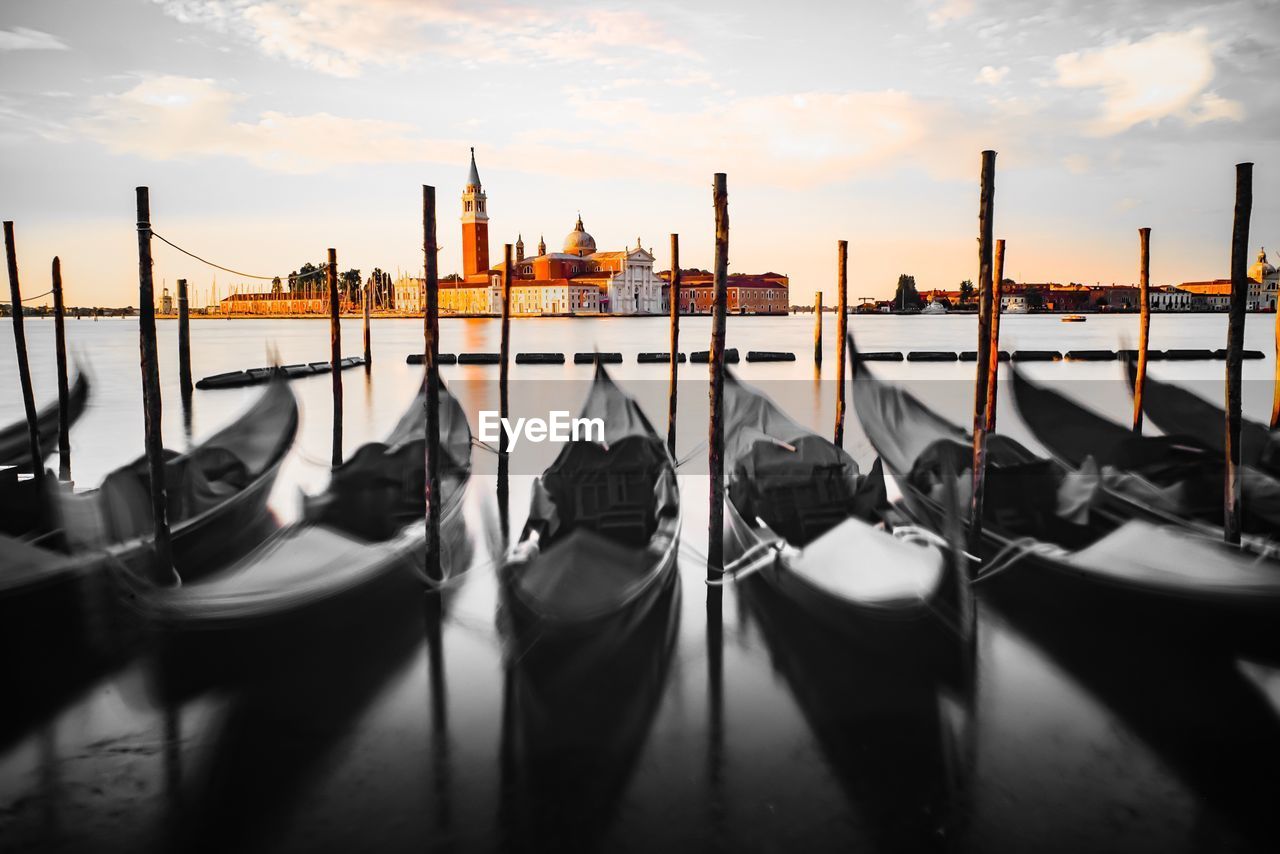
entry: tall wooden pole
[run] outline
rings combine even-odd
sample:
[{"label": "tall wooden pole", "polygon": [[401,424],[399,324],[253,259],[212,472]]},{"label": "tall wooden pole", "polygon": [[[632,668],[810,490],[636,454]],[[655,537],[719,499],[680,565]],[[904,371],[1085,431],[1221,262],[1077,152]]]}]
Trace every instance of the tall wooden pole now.
[{"label": "tall wooden pole", "polygon": [[[713,195],[715,222],[714,289],[709,367],[710,381],[709,399],[710,407],[709,434],[710,503],[708,545],[708,579],[718,578],[723,568],[724,463],[723,459],[724,439],[722,415],[723,408],[724,358],[726,329],[729,222],[727,195],[727,177],[725,173],[715,173]],[[719,594],[719,588],[712,586],[709,591]]]},{"label": "tall wooden pole", "polygon": [[189,396],[193,390],[190,350],[190,337],[188,291],[188,284],[185,278],[177,279],[179,324],[178,329],[180,386],[181,392],[184,396]]},{"label": "tall wooden pole", "polygon": [[167,512],[168,507],[162,434],[162,409],[156,336],[149,200],[149,188],[136,187],[136,211],[139,258],[139,326],[144,409],[145,443],[155,534],[155,561],[152,575],[157,583],[166,584],[175,580]]},{"label": "tall wooden pole", "polygon": [[329,299],[332,390],[333,407],[332,452],[331,464],[335,468],[341,465],[343,460],[342,442],[343,438],[343,397],[341,359],[340,301],[338,287],[336,248],[328,248],[327,275]]},{"label": "tall wooden pole", "polygon": [[1140,321],[1137,370],[1134,382],[1132,428],[1133,432],[1141,435],[1143,424],[1143,399],[1147,369],[1149,342],[1150,310],[1149,277],[1150,251],[1150,227],[1139,228],[1140,245],[1140,260],[1139,279]]},{"label": "tall wooden pole", "polygon": [[679,296],[682,277],[679,256],[679,238],[677,234],[670,234],[671,256],[671,276],[669,290],[670,336],[670,365],[668,428],[667,443],[669,452],[674,458],[676,446],[677,396],[679,352]]},{"label": "tall wooden pole", "polygon": [[1272,413],[1270,421],[1270,428],[1275,431],[1280,425],[1280,301],[1276,304],[1275,341],[1275,349],[1276,359]]},{"label": "tall wooden pole", "polygon": [[[424,332],[424,362],[426,370],[426,444],[425,510],[426,514],[426,556],[425,571],[429,580],[443,581],[440,542],[440,507],[442,500],[440,479],[439,364],[438,268],[435,196],[435,187],[423,185],[423,213],[425,293]],[[368,303],[366,298],[366,352],[368,347],[367,329]]]},{"label": "tall wooden pole", "polygon": [[52,262],[52,279],[54,307],[56,360],[58,375],[59,430],[59,480],[69,482],[71,478],[71,452],[69,438],[70,421],[69,402],[68,367],[66,351],[65,326],[65,303],[59,257],[55,257]]},{"label": "tall wooden pole", "polygon": [[366,284],[363,295],[363,352],[366,374],[370,374],[372,365],[371,342],[371,311],[373,295],[372,288]]},{"label": "tall wooden pole", "polygon": [[823,294],[820,290],[815,292],[814,305],[814,313],[815,317],[814,326],[814,364],[820,368],[822,364],[823,310],[822,300]]},{"label": "tall wooden pole", "polygon": [[979,258],[979,303],[977,359],[973,423],[973,464],[969,527],[971,552],[977,549],[982,531],[982,517],[986,459],[986,405],[991,355],[990,338],[993,304],[993,224],[995,151],[985,150],[981,156],[979,230],[978,250]]},{"label": "tall wooden pole", "polygon": [[[500,419],[509,418],[508,380],[509,376],[510,334],[510,299],[512,279],[512,245],[504,244],[504,264],[501,297],[499,389]],[[499,435],[499,455],[507,455],[507,439],[505,430],[500,430]]]},{"label": "tall wooden pole", "polygon": [[1226,364],[1226,415],[1225,432],[1226,475],[1224,486],[1224,538],[1227,543],[1239,544],[1241,532],[1241,482],[1239,477],[1242,410],[1241,396],[1242,364],[1246,302],[1248,289],[1247,258],[1252,201],[1252,163],[1241,163],[1236,166],[1236,195],[1234,211],[1231,260],[1231,286]]},{"label": "tall wooden pole", "polygon": [[848,315],[847,310],[847,240],[838,240],[837,275],[837,349],[836,380],[836,407],[834,437],[833,441],[838,447],[843,445],[845,417],[845,371]]},{"label": "tall wooden pole", "polygon": [[984,432],[989,435],[996,430],[997,388],[999,357],[999,329],[1000,325],[1005,248],[1005,241],[1001,239],[995,243],[994,270],[992,285],[992,299],[989,352],[987,371],[986,396],[984,407]]},{"label": "tall wooden pole", "polygon": [[28,428],[29,448],[33,476],[38,486],[42,487],[44,475],[43,458],[39,437],[37,415],[26,347],[22,298],[16,258],[16,248],[12,221],[4,221],[3,226],[10,290],[15,346],[19,370],[19,376]]}]

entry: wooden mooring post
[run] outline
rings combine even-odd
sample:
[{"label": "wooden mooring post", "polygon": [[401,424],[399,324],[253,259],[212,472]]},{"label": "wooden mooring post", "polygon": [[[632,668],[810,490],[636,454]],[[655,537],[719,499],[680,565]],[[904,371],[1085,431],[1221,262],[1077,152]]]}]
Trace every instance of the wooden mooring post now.
[{"label": "wooden mooring post", "polygon": [[981,537],[986,458],[986,406],[992,348],[990,342],[993,302],[993,227],[995,150],[984,150],[981,157],[979,228],[978,252],[979,256],[979,306],[973,427],[973,454],[972,487],[969,512],[969,529],[970,551],[976,553]]},{"label": "wooden mooring post", "polygon": [[1005,241],[1000,239],[995,242],[994,267],[992,286],[992,302],[987,367],[986,398],[984,406],[984,433],[989,435],[996,430],[996,414],[998,398],[999,335],[1002,295],[1002,286],[1005,252]]},{"label": "wooden mooring post", "polygon": [[1133,391],[1133,403],[1132,428],[1134,433],[1141,434],[1143,426],[1143,400],[1148,358],[1150,317],[1149,271],[1150,257],[1150,227],[1143,227],[1139,229],[1140,255],[1139,283],[1140,317],[1137,367]]},{"label": "wooden mooring post", "polygon": [[[710,490],[707,575],[710,580],[720,579],[723,567],[724,464],[723,397],[727,299],[727,279],[729,228],[727,193],[727,177],[725,173],[714,173],[713,198],[715,222],[714,288],[709,363],[710,386],[709,391],[710,414],[708,443]],[[709,602],[713,592],[718,602],[720,589],[713,585],[708,592]]]},{"label": "wooden mooring post", "polygon": [[[504,266],[502,282],[499,357],[499,401],[500,419],[509,418],[509,403],[508,390],[510,351],[510,301],[512,277],[512,244],[504,244]],[[499,452],[501,456],[508,453],[506,430],[499,430]]]},{"label": "wooden mooring post", "polygon": [[[364,289],[363,298],[363,352],[365,371],[367,375],[371,373],[372,364],[371,341],[371,322],[372,288],[366,285]],[[430,188],[433,192],[435,188]]]},{"label": "wooden mooring post", "polygon": [[28,427],[29,449],[33,474],[38,486],[43,487],[44,471],[33,388],[30,372],[25,337],[23,307],[17,263],[13,221],[4,221],[3,226],[11,301],[14,338],[24,409]]},{"label": "wooden mooring post", "polygon": [[156,336],[149,199],[149,188],[136,187],[136,212],[139,259],[139,328],[144,411],[144,435],[155,534],[153,577],[158,584],[172,584],[177,578],[173,563],[167,512],[168,507],[162,434],[162,409]]},{"label": "wooden mooring post", "polygon": [[[426,528],[425,571],[428,579],[438,582],[443,580],[440,541],[440,507],[441,503],[439,395],[440,387],[438,358],[439,346],[438,270],[435,195],[434,186],[423,185],[424,274],[425,278],[424,345],[426,426],[425,519]],[[365,299],[365,345],[368,350],[368,313],[369,300]]]},{"label": "wooden mooring post", "polygon": [[1225,439],[1226,475],[1224,483],[1224,538],[1227,543],[1239,544],[1241,534],[1241,484],[1240,475],[1242,404],[1241,393],[1245,314],[1249,280],[1247,276],[1247,258],[1252,202],[1252,163],[1241,163],[1236,166],[1236,193],[1234,210],[1231,255],[1231,284],[1226,355],[1226,398]]},{"label": "wooden mooring post", "polygon": [[847,341],[847,259],[848,245],[846,240],[839,240],[837,248],[837,325],[836,404],[834,442],[837,446],[843,446],[845,418],[845,368]]},{"label": "wooden mooring post", "polygon": [[340,301],[338,287],[337,263],[336,248],[328,248],[327,276],[329,300],[332,389],[333,412],[331,465],[336,468],[343,463],[343,393],[341,363]]},{"label": "wooden mooring post", "polygon": [[55,256],[52,261],[51,270],[54,310],[55,338],[55,351],[58,380],[59,481],[71,482],[71,451],[69,439],[70,422],[68,369],[65,332],[65,303],[60,262],[60,258]]},{"label": "wooden mooring post", "polygon": [[671,276],[669,288],[670,362],[667,447],[669,452],[674,459],[676,448],[676,436],[679,352],[679,296],[682,276],[681,275],[679,255],[679,238],[677,234],[670,234]]},{"label": "wooden mooring post", "polygon": [[189,309],[188,294],[188,284],[186,278],[179,278],[177,282],[178,308],[178,338],[180,390],[185,399],[192,394],[193,387],[191,366]]},{"label": "wooden mooring post", "polygon": [[814,305],[814,313],[815,317],[814,326],[814,365],[821,369],[822,361],[822,343],[823,333],[822,300],[823,294],[820,290],[815,292]]}]

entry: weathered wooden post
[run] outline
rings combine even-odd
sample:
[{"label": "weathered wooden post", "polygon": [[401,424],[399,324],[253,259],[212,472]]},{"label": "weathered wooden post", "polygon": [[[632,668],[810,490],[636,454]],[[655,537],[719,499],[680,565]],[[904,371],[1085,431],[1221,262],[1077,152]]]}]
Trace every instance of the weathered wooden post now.
[{"label": "weathered wooden post", "polygon": [[371,373],[372,362],[371,343],[371,319],[372,297],[372,288],[366,284],[364,289],[363,298],[363,354],[366,374]]},{"label": "weathered wooden post", "polygon": [[989,351],[987,370],[986,395],[984,407],[984,432],[988,435],[995,432],[996,425],[997,391],[999,356],[999,333],[1001,310],[1005,247],[1005,241],[1001,239],[995,243],[994,270],[992,285],[992,300]]},{"label": "weathered wooden post", "polygon": [[[722,415],[723,408],[724,358],[726,329],[729,222],[727,199],[727,177],[725,173],[715,173],[713,188],[715,223],[714,288],[709,368],[710,380],[709,400],[710,410],[708,451],[709,455],[710,495],[708,546],[708,579],[718,579],[723,569],[724,463],[723,459],[724,439]],[[719,587],[713,585],[709,590],[709,601],[712,594],[719,598]]]},{"label": "weathered wooden post", "polygon": [[39,487],[43,487],[44,469],[37,422],[37,415],[26,347],[22,299],[16,257],[13,221],[5,221],[3,225],[11,300],[14,337],[24,408],[28,426],[29,450],[34,479]]},{"label": "weathered wooden post", "polygon": [[973,463],[969,526],[970,550],[977,551],[982,529],[983,496],[986,464],[986,406],[991,354],[990,338],[993,306],[993,223],[995,150],[984,150],[981,156],[980,199],[978,252],[979,256],[979,297],[977,359],[973,424]]},{"label": "weathered wooden post", "polygon": [[179,369],[181,394],[186,398],[191,395],[193,390],[190,351],[190,338],[188,292],[188,284],[186,278],[181,278],[177,280],[178,300],[178,319]]},{"label": "weathered wooden post", "polygon": [[149,188],[136,187],[136,211],[139,258],[139,324],[144,412],[145,443],[155,535],[155,559],[153,577],[157,583],[168,584],[178,580],[173,565],[167,510],[167,493],[161,424],[162,409],[156,336],[149,200]]},{"label": "weathered wooden post", "polygon": [[65,482],[71,481],[71,452],[69,440],[70,419],[69,402],[68,370],[65,334],[65,303],[59,257],[54,257],[51,268],[54,309],[56,361],[58,377],[59,429],[59,480]]},{"label": "weathered wooden post", "polygon": [[670,365],[668,431],[667,442],[669,452],[674,458],[676,446],[677,396],[679,352],[679,295],[682,276],[681,275],[679,255],[679,239],[677,234],[670,234],[671,254],[671,275],[669,288],[670,340]]},{"label": "weathered wooden post", "polygon": [[1150,311],[1149,278],[1149,242],[1151,229],[1147,227],[1139,228],[1140,246],[1139,295],[1140,305],[1140,322],[1137,369],[1134,383],[1132,427],[1133,432],[1141,435],[1143,424],[1143,398],[1147,368],[1149,341]]},{"label": "weathered wooden post", "polygon": [[331,465],[335,468],[341,465],[343,460],[343,398],[341,358],[340,300],[338,286],[336,248],[328,248],[327,274],[329,301],[333,413]]},{"label": "weathered wooden post", "polygon": [[1252,163],[1241,163],[1236,166],[1236,193],[1232,239],[1231,268],[1231,285],[1226,362],[1226,415],[1225,432],[1226,476],[1224,486],[1224,538],[1227,543],[1239,544],[1241,535],[1241,483],[1239,475],[1242,410],[1241,390],[1242,376],[1242,360],[1246,303],[1249,281],[1247,277],[1247,256],[1252,203]]},{"label": "weathered wooden post", "polygon": [[[512,278],[512,244],[505,244],[501,299],[500,342],[499,386],[499,398],[500,418],[506,420],[509,416],[508,380],[509,374],[510,339],[510,297]],[[499,454],[504,455],[508,453],[506,430],[499,430]]]},{"label": "weathered wooden post", "polygon": [[[425,485],[426,538],[425,571],[429,580],[443,581],[440,542],[440,515],[441,491],[439,462],[440,454],[439,391],[440,387],[438,359],[439,347],[437,234],[436,228],[435,191],[433,186],[423,185],[424,270],[425,280],[424,343],[426,425],[426,470]],[[368,347],[368,298],[365,302],[366,332],[366,351]]]},{"label": "weathered wooden post", "polygon": [[820,290],[815,292],[814,305],[814,313],[815,317],[814,326],[814,364],[820,368],[822,364],[823,311],[822,298],[823,294]]},{"label": "weathered wooden post", "polygon": [[847,251],[848,245],[846,240],[838,240],[837,275],[837,351],[836,380],[836,407],[834,437],[833,441],[838,447],[843,445],[845,417],[845,370],[847,339]]}]

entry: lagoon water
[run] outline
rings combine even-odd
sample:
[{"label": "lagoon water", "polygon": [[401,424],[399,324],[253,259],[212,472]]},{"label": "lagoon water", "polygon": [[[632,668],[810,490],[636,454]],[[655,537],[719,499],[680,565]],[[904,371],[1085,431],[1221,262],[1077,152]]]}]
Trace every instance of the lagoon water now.
[{"label": "lagoon water", "polygon": [[[521,850],[582,844],[602,850],[727,850],[1217,851],[1264,849],[1280,787],[1280,673],[1253,662],[1203,660],[1148,637],[1098,638],[1085,613],[1072,625],[1041,625],[980,605],[973,686],[960,692],[908,671],[891,654],[873,662],[726,587],[721,620],[708,619],[706,585],[706,366],[681,366],[679,450],[684,518],[674,648],[665,666],[635,666],[622,695],[642,724],[591,727],[601,759],[574,786],[543,786],[537,769],[521,768],[512,740],[546,737],[513,703],[494,572],[494,456],[477,447],[466,513],[476,545],[465,579],[452,594],[435,657],[423,626],[391,642],[351,633],[296,655],[251,689],[210,688],[163,701],[150,686],[146,654],[70,685],[42,717],[0,732],[0,849],[135,850],[181,847],[260,850]],[[636,352],[668,350],[665,318],[515,320],[511,350],[566,352],[566,366],[511,366],[513,416],[576,409],[592,368],[571,364],[574,351],[620,351],[625,359],[610,372],[665,430],[667,367],[635,364]],[[88,409],[71,433],[75,485],[89,488],[143,451],[136,320],[69,320],[69,345],[94,382]],[[813,317],[729,318],[729,347],[794,351],[796,363],[740,363],[737,375],[762,387],[800,421],[829,434],[834,416],[835,322],[827,315],[823,371],[811,364]],[[422,369],[405,365],[405,355],[421,351],[421,321],[378,318],[373,325],[374,369],[343,372],[345,453],[386,434],[414,395]],[[279,362],[328,360],[328,326],[324,320],[198,320],[191,325],[195,377]],[[271,499],[275,516],[284,523],[297,515],[300,491],[318,493],[327,482],[332,410],[328,375],[293,381],[303,412],[302,428]],[[188,429],[177,390],[176,322],[159,322],[166,445],[179,449],[231,420],[261,389],[196,391]],[[1063,325],[1055,316],[1006,316],[1001,328],[1004,350],[1134,347],[1138,318],[1125,314]],[[850,326],[862,350],[972,350],[976,333],[973,316],[909,317],[851,317]],[[973,364],[876,363],[878,375],[905,383],[957,423],[972,404]],[[1129,417],[1119,363],[1028,363],[1026,370],[1120,420]],[[1245,415],[1266,421],[1270,403],[1275,316],[1253,315],[1245,344],[1269,355],[1246,363]],[[1225,346],[1225,315],[1154,315],[1155,349]],[[497,409],[497,366],[447,366],[441,373],[475,425],[479,409]],[[523,526],[530,481],[556,453],[546,444],[520,446],[512,459],[510,531]],[[55,396],[51,321],[32,319],[26,325],[38,404]],[[442,352],[498,351],[497,321],[444,319]],[[1223,361],[1152,363],[1152,373],[1220,399]],[[22,418],[10,322],[0,325],[0,424]],[[709,319],[684,318],[681,350],[708,348]],[[1036,448],[1006,394],[999,408],[1000,429]],[[851,410],[845,444],[862,466],[874,458]],[[343,321],[343,355],[361,354],[360,322]],[[5,690],[5,705],[25,701]]]}]

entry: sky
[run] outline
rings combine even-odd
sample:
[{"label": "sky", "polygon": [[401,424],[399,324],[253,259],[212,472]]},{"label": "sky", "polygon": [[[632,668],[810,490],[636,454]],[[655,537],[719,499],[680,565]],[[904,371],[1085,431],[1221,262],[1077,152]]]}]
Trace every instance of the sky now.
[{"label": "sky", "polygon": [[[711,267],[713,242],[712,175],[728,174],[731,272],[790,274],[793,303],[806,303],[819,288],[833,304],[837,240],[849,240],[850,299],[890,296],[899,273],[914,274],[920,288],[951,288],[976,277],[979,152],[997,150],[995,233],[1007,241],[1006,275],[1019,281],[1133,282],[1137,276],[1138,227],[1152,227],[1152,281],[1163,284],[1228,276],[1236,162],[1256,162],[1250,260],[1264,244],[1276,264],[1280,238],[1280,0],[1195,3],[1178,0],[906,0],[899,2],[542,3],[531,0],[2,0],[0,18],[0,218],[14,220],[24,293],[47,291],[51,257],[61,256],[69,304],[130,305],[138,302],[134,186],[148,185],[155,232],[214,262],[256,275],[283,275],[337,247],[340,268],[421,269],[421,185],[437,187],[441,273],[460,269],[460,197],[473,145],[489,201],[491,258],[521,234],[531,252],[541,235],[556,250],[580,214],[602,251],[643,244],[667,267],[669,234],[679,233],[683,266]],[[157,283],[189,279],[199,305],[215,278],[221,294],[241,280],[158,245],[154,248]]]}]

